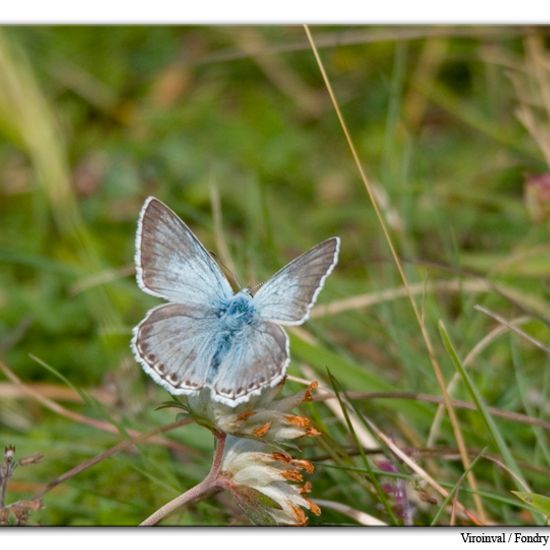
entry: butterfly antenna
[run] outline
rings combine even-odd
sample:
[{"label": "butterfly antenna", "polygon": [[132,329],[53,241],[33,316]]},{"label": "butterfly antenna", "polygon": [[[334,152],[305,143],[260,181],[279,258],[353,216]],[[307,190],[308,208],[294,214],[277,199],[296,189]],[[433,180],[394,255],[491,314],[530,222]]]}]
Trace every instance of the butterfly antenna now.
[{"label": "butterfly antenna", "polygon": [[235,273],[227,266],[215,252],[209,251],[210,255],[215,259],[222,269],[223,273],[228,279],[230,283],[234,290],[242,288]]},{"label": "butterfly antenna", "polygon": [[255,285],[249,289],[252,295],[255,295],[258,290],[264,285],[264,282],[262,282]]}]

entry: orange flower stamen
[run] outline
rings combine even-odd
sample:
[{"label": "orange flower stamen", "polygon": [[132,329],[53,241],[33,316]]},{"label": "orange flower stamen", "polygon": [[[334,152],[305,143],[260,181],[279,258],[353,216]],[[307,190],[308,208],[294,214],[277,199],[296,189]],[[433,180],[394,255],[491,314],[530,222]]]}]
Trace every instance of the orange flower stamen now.
[{"label": "orange flower stamen", "polygon": [[317,381],[312,381],[307,388],[304,393],[303,401],[311,401],[313,398],[313,392],[317,389],[319,385]]},{"label": "orange flower stamen", "polygon": [[303,477],[302,476],[298,471],[294,470],[285,470],[281,472],[281,473],[284,478],[290,481],[294,481],[299,482],[303,481]]},{"label": "orange flower stamen", "polygon": [[310,421],[308,418],[295,415],[286,415],[286,420],[287,420],[289,424],[303,428],[308,428],[310,425]]},{"label": "orange flower stamen", "polygon": [[305,514],[301,508],[293,504],[290,504],[292,510],[294,514],[296,519],[297,525],[302,526],[306,524],[307,522],[307,518]]},{"label": "orange flower stamen", "polygon": [[237,416],[237,421],[241,422],[245,422],[247,420],[255,414],[255,411],[244,411]]},{"label": "orange flower stamen", "polygon": [[304,470],[308,473],[313,473],[314,471],[314,465],[310,462],[306,460],[297,459],[293,459],[295,460],[292,460],[292,465],[299,469]]},{"label": "orange flower stamen", "polygon": [[308,504],[309,509],[314,515],[319,516],[320,516],[321,512],[321,510],[318,505],[306,497],[304,497],[304,498]]},{"label": "orange flower stamen", "polygon": [[287,464],[291,462],[293,460],[291,456],[285,453],[281,452],[273,452],[271,456],[274,461],[282,462]]},{"label": "orange flower stamen", "polygon": [[261,426],[257,428],[252,432],[255,437],[261,438],[265,436],[271,428],[272,424],[271,422],[267,422]]}]

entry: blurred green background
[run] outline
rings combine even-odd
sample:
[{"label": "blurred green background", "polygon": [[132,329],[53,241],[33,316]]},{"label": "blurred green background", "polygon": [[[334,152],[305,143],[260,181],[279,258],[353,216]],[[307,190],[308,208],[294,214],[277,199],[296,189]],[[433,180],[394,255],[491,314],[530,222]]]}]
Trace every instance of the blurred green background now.
[{"label": "blurred green background", "polygon": [[[37,26],[0,29],[0,351],[3,362],[25,385],[0,374],[0,445],[15,444],[19,457],[42,453],[42,463],[19,468],[8,486],[7,503],[32,496],[54,478],[126,437],[125,430],[147,431],[174,420],[174,411],[154,409],[169,396],[142,373],[128,349],[131,329],[157,301],[138,290],[132,271],[136,218],[145,197],[154,194],[178,213],[206,245],[228,263],[243,285],[264,280],[289,260],[330,235],[342,237],[341,261],[320,296],[320,304],[352,298],[340,313],[319,314],[293,336],[291,374],[328,383],[327,367],[345,390],[368,392],[409,392],[408,396],[357,399],[355,414],[373,420],[389,437],[450,491],[464,472],[451,426],[445,417],[438,431],[432,426],[437,407],[411,392],[441,396],[422,336],[362,182],[355,167],[302,27]],[[461,360],[475,349],[467,369],[485,404],[524,416],[519,420],[496,415],[492,431],[479,411],[456,408],[471,460],[486,450],[474,467],[485,517],[498,524],[540,524],[544,518],[510,492],[514,490],[549,494],[548,372],[550,246],[548,242],[550,135],[550,61],[546,28],[500,27],[313,27],[313,33],[341,107],[410,280],[447,383],[457,371],[437,329],[442,319]],[[211,434],[195,425],[165,434],[164,444],[141,444],[136,451],[118,454],[63,483],[44,497],[44,508],[32,514],[28,522],[49,525],[134,525],[207,474],[212,450]],[[350,506],[392,524],[450,524],[452,507],[382,447],[370,462],[382,483],[405,485],[410,518],[391,517],[378,501],[353,434],[328,406],[318,403],[304,407],[324,436],[303,442],[304,454],[316,464],[311,497]],[[241,524],[247,522],[229,496],[221,494],[183,509],[164,523],[182,525]],[[329,504],[312,524],[356,524],[358,519]],[[479,516],[469,484],[461,481],[460,501]],[[474,403],[466,385],[458,383],[451,396]],[[65,407],[60,415],[38,401],[36,393]],[[397,478],[384,473],[383,459],[395,466]],[[501,319],[517,324],[523,334],[512,331]],[[489,309],[493,317],[473,308],[477,303]],[[95,427],[81,417],[104,423]]]}]

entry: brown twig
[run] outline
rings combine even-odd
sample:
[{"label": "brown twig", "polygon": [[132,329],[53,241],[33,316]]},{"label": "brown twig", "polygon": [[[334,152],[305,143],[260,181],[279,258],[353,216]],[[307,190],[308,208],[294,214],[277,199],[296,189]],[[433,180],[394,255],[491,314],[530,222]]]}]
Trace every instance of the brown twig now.
[{"label": "brown twig", "polygon": [[5,448],[4,455],[4,459],[2,463],[0,463],[0,508],[3,508],[5,505],[5,498],[7,490],[8,481],[13,473],[14,470],[17,464],[14,458],[15,450],[14,446],[9,446]]},{"label": "brown twig", "polygon": [[[371,27],[363,29],[341,30],[321,33],[316,40],[318,48],[334,48],[383,42],[404,41],[415,41],[433,38],[468,37],[482,39],[498,36],[515,36],[523,33],[523,29],[519,27],[499,26],[484,27],[472,26],[433,26],[401,26],[393,28],[381,28]],[[194,63],[200,65],[230,62],[248,58],[252,54],[241,49],[227,48],[209,53]],[[302,39],[291,40],[285,39],[284,43],[269,44],[253,52],[258,55],[292,53],[310,49],[310,44]]]},{"label": "brown twig", "polygon": [[183,419],[157,428],[151,431],[129,439],[119,442],[118,444],[72,468],[68,471],[49,482],[33,499],[41,499],[44,495],[55,487],[73,477],[113,455],[117,453],[125,450],[154,436],[191,423],[192,419]]},{"label": "brown twig", "polygon": [[173,512],[178,508],[192,501],[205,494],[216,487],[221,468],[226,435],[222,433],[215,433],[216,441],[212,465],[210,470],[206,477],[198,484],[169,502],[157,510],[142,522],[139,526],[150,526],[155,525]]},{"label": "brown twig", "polygon": [[[451,461],[456,460],[460,460],[460,454],[457,448],[439,447],[412,447],[406,451],[412,456],[424,457],[426,458],[435,457]],[[371,456],[384,455],[387,451],[381,447],[374,449],[366,449],[360,450],[355,447],[345,447],[346,454],[349,456],[357,456],[363,454]],[[542,467],[536,466],[534,464],[521,461],[518,461],[518,465],[523,469],[531,471],[550,478],[550,469]],[[484,458],[493,462],[507,472],[511,472],[502,462],[497,455],[485,452],[483,455]],[[307,459],[316,464],[320,464],[327,460],[330,460],[334,458],[333,454],[328,453],[321,455],[315,455]],[[480,451],[472,448],[469,452],[470,457],[475,459],[479,454]]]},{"label": "brown twig", "polygon": [[[350,400],[368,399],[403,399],[420,401],[439,404],[443,403],[443,398],[436,395],[412,392],[402,391],[374,392],[355,392],[351,391],[345,393]],[[507,411],[493,407],[488,407],[489,412],[494,415],[512,421],[541,427],[550,431],[550,422],[542,419],[511,411]],[[459,400],[452,400],[452,403],[455,408],[460,408],[470,410],[477,410],[476,405],[467,401]],[[318,393],[312,397],[314,401],[322,401],[333,398],[335,396],[329,393],[323,394]]]},{"label": "brown twig", "polygon": [[[71,388],[57,384],[45,383],[38,383],[26,383],[25,385],[45,397],[51,399],[76,403],[82,403],[83,400],[80,394]],[[31,395],[19,385],[7,382],[0,382],[0,399],[5,398],[18,398],[35,399],[34,395]],[[116,400],[116,396],[113,392],[99,388],[87,388],[86,392],[90,394],[93,398],[105,405],[113,405]]]},{"label": "brown twig", "polygon": [[493,290],[491,284],[481,279],[470,278],[468,279],[455,279],[440,281],[433,281],[427,284],[425,282],[409,284],[409,290],[404,286],[384,289],[379,291],[362,294],[316,306],[311,311],[311,318],[316,318],[328,316],[345,312],[352,310],[365,309],[377,304],[408,297],[409,293],[413,295],[425,295],[429,292],[438,292],[453,293],[457,292],[466,293],[487,293]]},{"label": "brown twig", "polygon": [[0,525],[9,525],[11,520],[15,521],[15,525],[26,525],[30,512],[40,509],[41,505],[40,501],[35,499],[17,501],[10,504],[6,504],[6,495],[8,482],[18,466],[26,466],[39,463],[44,456],[36,454],[16,460],[15,457],[15,446],[6,446],[4,453],[4,460],[0,464]]},{"label": "brown twig", "polygon": [[538,340],[534,338],[526,332],[516,326],[509,321],[498,314],[479,304],[476,304],[473,308],[479,311],[492,318],[501,324],[505,326],[510,330],[516,333],[521,336],[546,353],[550,353],[550,348],[548,347]]}]

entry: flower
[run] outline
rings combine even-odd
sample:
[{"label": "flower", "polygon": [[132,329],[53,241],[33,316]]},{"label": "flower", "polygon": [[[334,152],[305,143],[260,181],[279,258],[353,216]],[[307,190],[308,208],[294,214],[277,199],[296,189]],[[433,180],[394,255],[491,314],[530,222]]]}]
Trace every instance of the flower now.
[{"label": "flower", "polygon": [[[280,448],[289,442],[304,436],[310,437],[320,435],[308,418],[291,412],[297,406],[312,399],[313,392],[318,386],[317,382],[311,382],[304,390],[287,397],[278,397],[278,393],[284,383],[284,379],[277,387],[265,389],[261,394],[236,407],[231,407],[213,400],[210,390],[206,389],[193,396],[188,396],[163,404],[162,407],[176,407],[185,410],[190,417],[213,432],[217,442],[211,471],[202,483],[202,490],[218,487],[230,491],[245,514],[253,523],[261,525],[275,525],[279,524],[304,525],[308,522],[304,509],[319,516],[320,508],[305,496],[311,491],[311,483],[303,479],[304,473],[313,473],[314,467],[309,461],[295,458]],[[157,521],[157,516],[153,515],[145,521]]]},{"label": "flower", "polygon": [[[396,515],[403,519],[405,525],[412,525],[413,521],[414,509],[410,501],[409,496],[408,486],[406,481],[402,479],[394,479],[390,481],[382,483],[381,489],[392,498],[394,504],[393,508]],[[383,471],[394,473],[400,472],[395,464],[386,458],[378,460],[374,463]]]},{"label": "flower", "polygon": [[261,525],[286,524],[291,525],[304,525],[308,522],[304,508],[318,516],[321,512],[319,507],[305,496],[311,489],[311,484],[307,481],[301,485],[303,481],[303,472],[312,473],[314,468],[310,461],[295,459],[287,453],[271,450],[268,444],[254,440],[228,436],[226,440],[220,475],[216,484],[230,491],[245,514],[253,523]]},{"label": "flower", "polygon": [[276,387],[268,389],[261,394],[236,407],[232,407],[212,400],[209,389],[205,389],[195,396],[188,396],[177,399],[176,403],[171,402],[166,406],[176,406],[183,409],[200,424],[205,426],[214,431],[245,438],[251,438],[271,442],[282,442],[295,439],[304,436],[315,436],[320,434],[311,424],[310,420],[303,416],[292,414],[290,411],[304,402],[312,400],[312,393],[318,386],[317,382],[313,382],[305,389],[288,397],[276,398],[278,393],[284,381]]}]

